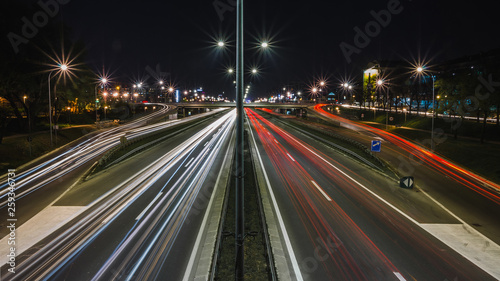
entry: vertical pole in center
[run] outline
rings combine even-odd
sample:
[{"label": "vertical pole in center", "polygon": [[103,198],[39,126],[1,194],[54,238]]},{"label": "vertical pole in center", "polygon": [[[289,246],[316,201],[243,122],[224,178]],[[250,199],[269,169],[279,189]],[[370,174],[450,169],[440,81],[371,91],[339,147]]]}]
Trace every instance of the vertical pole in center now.
[{"label": "vertical pole in center", "polygon": [[235,157],[236,165],[236,189],[235,193],[236,197],[235,208],[235,233],[236,255],[235,274],[236,280],[244,280],[244,192],[244,181],[243,177],[244,173],[244,161],[243,157],[244,149],[244,129],[243,131],[244,117],[243,99],[244,89],[244,75],[243,52],[243,0],[237,0],[237,9],[236,42],[236,107],[237,111],[236,128],[236,143],[235,147],[236,153]]}]

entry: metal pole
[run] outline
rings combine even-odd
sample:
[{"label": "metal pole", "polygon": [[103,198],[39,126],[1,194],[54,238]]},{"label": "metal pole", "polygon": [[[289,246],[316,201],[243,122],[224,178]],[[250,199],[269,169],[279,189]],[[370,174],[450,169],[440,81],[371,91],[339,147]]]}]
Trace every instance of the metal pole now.
[{"label": "metal pole", "polygon": [[431,124],[431,149],[433,152],[434,148],[433,133],[434,128],[434,124],[435,106],[434,89],[434,76],[432,76],[432,87],[433,105],[432,121]]},{"label": "metal pole", "polygon": [[52,129],[52,117],[51,100],[51,85],[50,87],[51,76],[52,72],[50,72],[48,78],[48,84],[49,102],[49,117],[50,135],[50,141],[51,149],[53,146]]},{"label": "metal pole", "polygon": [[243,48],[243,0],[237,0],[236,47],[236,107],[237,111],[236,128],[236,133],[235,156],[236,166],[235,215],[236,222],[235,223],[236,260],[235,269],[235,280],[244,280],[244,192],[244,181],[243,177],[244,173],[244,161],[243,157],[244,141],[243,120],[244,116],[243,100],[244,90],[244,79]]},{"label": "metal pole", "polygon": [[96,85],[95,88],[95,105],[96,121],[96,128],[98,128],[98,119],[97,104],[97,89],[98,85]]},{"label": "metal pole", "polygon": [[[387,96],[386,100],[389,111],[391,108],[391,104],[389,100],[389,93],[390,87],[388,87],[386,96]],[[386,131],[388,128],[388,123],[389,113],[386,108]]]}]

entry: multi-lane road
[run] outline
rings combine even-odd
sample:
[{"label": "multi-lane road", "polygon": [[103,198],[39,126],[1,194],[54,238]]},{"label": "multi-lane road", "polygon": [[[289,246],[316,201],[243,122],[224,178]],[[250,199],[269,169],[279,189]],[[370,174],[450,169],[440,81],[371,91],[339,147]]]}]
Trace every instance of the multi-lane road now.
[{"label": "multi-lane road", "polygon": [[[495,280],[487,272],[439,239],[446,235],[436,235],[430,230],[463,227],[463,222],[451,212],[421,192],[399,188],[397,178],[385,176],[375,170],[333,152],[324,145],[273,119],[264,118],[257,112],[247,109],[247,115],[251,123],[256,145],[269,181],[270,192],[275,194],[277,204],[275,207],[283,217],[282,236],[287,235],[290,242],[288,256],[296,262],[289,265],[294,270],[291,276],[300,280]],[[493,274],[499,274],[495,267],[499,260],[498,251],[495,260],[480,265]]]},{"label": "multi-lane road", "polygon": [[[270,118],[262,111],[245,109],[250,145],[256,156],[254,160],[266,181],[261,188],[266,190],[278,231],[271,233],[283,246],[282,250],[273,245],[275,254],[280,252],[284,254],[289,272],[279,271],[282,280],[494,280],[500,278],[498,267],[500,260],[500,226],[497,221],[498,207],[498,186],[403,139],[335,116],[318,106],[314,109],[324,117],[337,122],[348,128],[340,132],[347,137],[365,143],[374,138],[383,141],[383,153],[379,155],[403,174],[416,177],[416,189],[401,189],[395,173],[387,173],[333,150],[319,140],[278,118]],[[2,279],[14,280],[190,280],[193,256],[199,244],[200,225],[204,224],[207,202],[221,173],[222,165],[233,152],[228,147],[234,131],[235,110],[218,110],[179,120],[147,125],[144,119],[99,133],[16,174],[17,233],[19,240],[15,274],[6,272],[10,265],[2,266]],[[122,136],[131,139],[163,130],[179,124],[182,130],[158,144],[96,174],[83,182],[78,179],[104,153],[119,143]],[[0,220],[7,221],[5,206],[6,198],[3,192]],[[7,230],[3,228],[0,252],[7,244]]]},{"label": "multi-lane road", "polygon": [[[32,280],[40,278],[50,280],[113,280],[122,280],[124,276],[129,276],[130,280],[176,276],[169,269],[174,268],[180,279],[184,273],[178,268],[185,268],[189,258],[186,245],[194,242],[205,201],[194,203],[201,195],[208,199],[220,166],[226,155],[228,140],[233,127],[235,112],[216,111],[177,121],[166,122],[126,130],[128,139],[138,134],[154,131],[189,122],[181,133],[177,133],[152,149],[147,150],[101,172],[84,182],[75,181],[70,176],[59,182],[73,183],[40,211],[26,221],[18,221],[17,238],[19,242],[16,259],[17,272],[13,274],[7,273],[8,265],[2,268],[2,278],[16,280]],[[95,138],[89,146],[95,148],[77,155],[69,154],[65,157],[85,158],[101,145],[115,145],[125,130],[108,137]],[[50,184],[41,185],[35,192],[27,193],[17,201],[18,210],[31,209],[30,204],[47,192]],[[25,188],[33,185],[22,181],[29,179],[33,182],[46,180],[44,176],[32,177],[19,175],[18,191],[20,195]],[[73,162],[63,168],[72,169]],[[56,169],[56,174],[65,169]],[[185,258],[179,259],[179,253]]]}]

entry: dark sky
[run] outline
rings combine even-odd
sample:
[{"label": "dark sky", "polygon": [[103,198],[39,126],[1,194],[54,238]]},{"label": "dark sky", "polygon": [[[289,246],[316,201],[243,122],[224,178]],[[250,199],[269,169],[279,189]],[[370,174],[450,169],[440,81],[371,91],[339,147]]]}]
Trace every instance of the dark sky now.
[{"label": "dark sky", "polygon": [[[434,63],[500,47],[499,31],[497,1],[449,1],[411,0],[369,1],[365,0],[329,1],[316,0],[284,1],[246,0],[245,5],[245,59],[248,70],[253,64],[259,68],[259,75],[250,79],[254,86],[254,95],[265,94],[269,91],[295,81],[311,82],[321,76],[329,78],[330,84],[336,83],[338,77],[360,75],[361,68],[369,61],[379,59],[432,59]],[[73,29],[74,38],[86,42],[89,52],[87,60],[96,71],[104,68],[117,80],[130,83],[151,76],[147,68],[171,73],[171,77],[180,88],[202,86],[213,94],[222,91],[232,91],[232,79],[226,75],[225,70],[228,66],[234,66],[235,23],[236,11],[224,11],[222,21],[214,5],[231,8],[233,0],[175,1],[146,0],[142,1],[116,0],[70,0],[68,4],[60,5],[61,10],[57,16]],[[374,20],[370,11],[378,12],[398,3],[400,12],[392,15],[385,27],[381,27],[366,46],[359,48],[359,54],[352,54],[349,64],[339,46],[343,42],[354,46],[355,26],[364,31],[366,24]],[[271,45],[269,52],[261,53],[255,47],[261,37],[268,38]],[[224,51],[217,51],[215,38],[225,37],[229,45]],[[155,83],[152,76],[147,83]]]}]

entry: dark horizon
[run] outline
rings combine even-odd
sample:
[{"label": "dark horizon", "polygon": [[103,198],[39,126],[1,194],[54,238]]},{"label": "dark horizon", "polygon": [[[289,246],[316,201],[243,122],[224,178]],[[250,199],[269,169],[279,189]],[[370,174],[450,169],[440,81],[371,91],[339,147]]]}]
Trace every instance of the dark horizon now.
[{"label": "dark horizon", "polygon": [[[329,79],[333,85],[339,77],[360,77],[362,68],[370,61],[385,59],[430,62],[435,63],[488,51],[500,47],[499,38],[493,35],[496,28],[494,3],[479,1],[474,4],[453,2],[413,1],[390,1],[376,2],[362,0],[338,3],[316,0],[303,2],[267,1],[246,1],[245,6],[245,19],[246,69],[256,65],[259,69],[259,76],[248,78],[255,87],[251,95],[259,96],[293,81],[310,82],[321,77]],[[83,40],[87,49],[86,61],[95,72],[104,71],[112,75],[115,81],[130,83],[149,77],[149,84],[154,83],[153,72],[170,73],[170,79],[180,87],[201,86],[212,92],[232,91],[232,78],[225,73],[227,67],[234,66],[233,51],[235,36],[235,12],[229,1],[200,1],[196,4],[183,2],[159,3],[151,0],[139,3],[135,1],[85,1],[63,1],[55,17],[69,27],[74,41]],[[257,45],[260,38],[268,39],[271,47],[266,53],[259,53]],[[224,39],[228,45],[224,50],[217,50],[216,43],[218,39]],[[36,11],[41,9],[37,1],[24,0]],[[23,23],[19,18],[19,22],[9,24],[20,29],[11,31],[19,34]],[[372,32],[372,36],[360,35],[357,28],[363,32]],[[344,54],[341,46],[352,52],[348,56]],[[28,19],[33,15],[25,14]],[[360,46],[355,40],[362,41]]]}]

